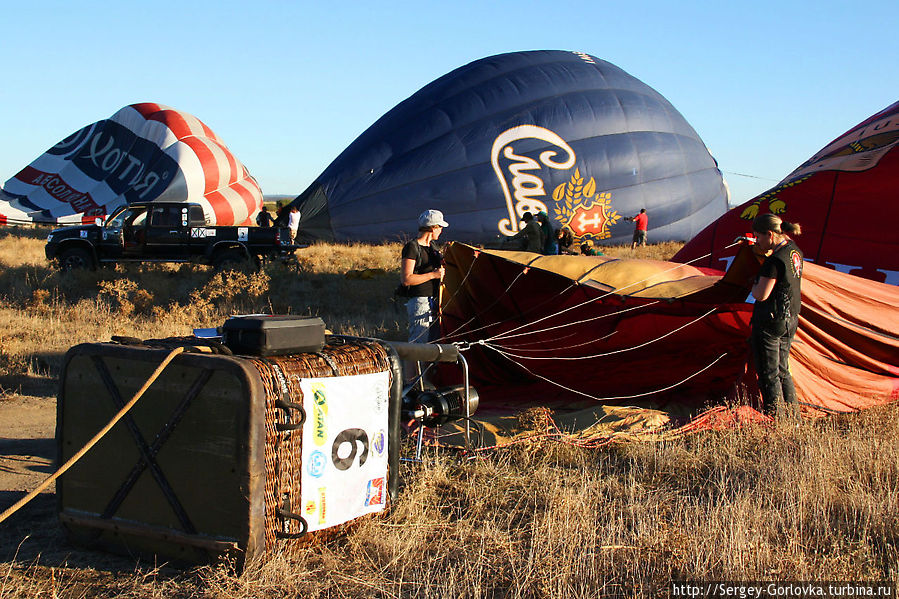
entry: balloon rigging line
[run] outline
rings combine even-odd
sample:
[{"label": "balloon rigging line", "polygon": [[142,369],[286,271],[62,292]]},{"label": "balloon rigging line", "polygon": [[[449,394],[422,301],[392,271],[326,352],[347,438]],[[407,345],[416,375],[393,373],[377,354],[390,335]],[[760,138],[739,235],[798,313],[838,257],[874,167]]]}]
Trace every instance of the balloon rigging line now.
[{"label": "balloon rigging line", "polygon": [[[676,270],[692,262],[710,257],[715,252],[709,252],[708,254],[701,256],[683,264],[679,264],[673,267],[654,274],[641,280],[635,281],[628,285],[614,289],[584,302],[571,306],[553,314],[548,315],[531,322],[525,323],[500,335],[506,336],[524,328],[530,327],[538,323],[553,317],[563,314],[568,311],[582,307],[613,294],[617,295],[620,291],[646,282],[668,272]],[[721,249],[722,251],[739,244],[741,242],[737,241]]]},{"label": "balloon rigging line", "polygon": [[[539,345],[542,343],[546,343],[546,341],[538,339],[537,341],[529,341],[526,343],[519,343],[507,344],[505,347],[512,349],[516,349],[535,345]],[[558,337],[553,337],[553,341],[561,341],[577,335],[577,331]]]},{"label": "balloon rigging line", "polygon": [[[532,341],[507,345],[504,347],[517,349],[530,346],[539,345],[546,342],[540,340]],[[559,341],[573,337],[577,335],[577,332],[573,332],[566,335],[559,337],[554,337],[553,340],[555,341]]]},{"label": "balloon rigging line", "polygon": [[[507,294],[518,277],[517,275],[514,281],[509,285],[503,293],[499,295],[489,307],[480,311],[465,322],[457,327],[451,332],[439,338],[436,343],[445,342],[449,339],[458,335],[460,330],[495,306],[505,294]],[[508,334],[533,325],[544,320],[561,314],[566,311],[584,306],[594,301],[615,293],[616,289],[605,294],[578,304],[560,312],[537,320],[530,323],[526,323],[501,334],[502,338],[512,338]],[[594,270],[608,262],[604,262],[596,265],[553,297],[547,299],[527,311],[524,315],[535,311],[550,301],[554,300],[578,285],[578,281]],[[711,256],[718,253],[714,250],[708,253],[646,278],[619,289],[625,289],[629,287],[649,280],[657,276]],[[470,336],[474,333],[511,321],[512,317],[488,324],[463,332],[464,336]],[[718,252],[724,251],[739,244],[739,240],[721,248]],[[527,271],[532,261],[520,272],[519,276]],[[461,284],[452,295],[455,296],[461,289]],[[474,260],[469,268],[469,274],[474,264]]]},{"label": "balloon rigging line", "polygon": [[[474,251],[474,256],[471,262],[465,275],[450,298],[445,302],[445,306],[449,306],[456,297],[463,287],[469,276],[473,270],[475,263],[480,256],[481,252],[479,251]],[[443,306],[441,306],[441,311],[443,310]]]},{"label": "balloon rigging line", "polygon": [[667,387],[637,394],[620,396],[604,397],[600,398],[589,394],[585,392],[570,388],[541,375],[535,373],[522,364],[516,361],[505,352],[499,350],[494,347],[492,349],[533,376],[543,380],[548,383],[571,392],[596,401],[605,401],[638,398],[665,392],[683,384],[709,369],[727,355],[727,352],[723,353],[706,366],[695,372],[678,382]]},{"label": "balloon rigging line", "polygon": [[[509,291],[519,278],[527,272],[528,266],[526,265],[514,278],[504,291],[495,298],[494,302],[484,309],[474,315],[468,320],[460,325],[452,332],[439,338],[435,343],[442,342],[456,334],[461,329],[469,324],[477,318],[493,308]],[[453,296],[461,290],[461,283],[456,291]],[[481,329],[474,329],[470,331],[465,332],[467,333],[473,332]],[[486,325],[490,327],[494,325]],[[472,262],[472,268],[474,263]]]},{"label": "balloon rigging line", "polygon": [[[496,305],[503,296],[508,292],[508,287],[505,293],[498,295],[496,299],[488,308],[480,311],[467,321],[458,327],[452,332],[441,338],[441,341],[456,336],[460,329],[479,317],[484,315],[491,308]],[[546,299],[538,304],[527,310],[522,316],[533,312],[549,302],[554,301],[562,295],[577,286],[577,282],[575,281],[555,295]],[[467,335],[487,329],[515,319],[510,317],[496,322],[487,324],[470,330],[465,331],[461,334]],[[523,273],[528,269],[526,268],[521,272]]]},{"label": "balloon rigging line", "polygon": [[[532,331],[528,331],[509,335],[502,333],[486,339],[484,341],[500,341],[517,337],[541,333],[602,319],[608,317],[613,316],[659,304],[663,300],[656,300],[648,303],[621,309],[617,311],[604,314],[577,321],[566,323]],[[549,317],[555,316],[562,313],[560,312]]]},{"label": "balloon rigging line", "polygon": [[506,289],[499,295],[495,299],[487,308],[471,317],[468,321],[460,325],[453,332],[448,335],[441,337],[440,341],[452,336],[462,328],[466,326],[476,319],[477,317],[491,309],[499,302],[502,297],[506,295],[519,278],[527,272],[527,267],[518,273]]},{"label": "balloon rigging line", "polygon": [[899,337],[894,336],[882,331],[874,329],[866,325],[856,322],[847,319],[834,314],[828,314],[828,318],[832,319],[848,327],[859,329],[870,335],[873,335],[878,337],[882,337],[890,341],[894,341],[899,340]]},{"label": "balloon rigging line", "polygon": [[[598,338],[592,339],[582,343],[553,348],[517,349],[528,345],[533,345],[541,343],[540,341],[532,343],[516,345],[512,345],[484,344],[507,349],[516,349],[519,351],[536,352],[554,352],[567,350],[587,345],[606,340],[618,332],[614,331],[606,335]],[[573,336],[577,333],[573,333],[570,335],[553,339],[556,341]],[[529,355],[526,359],[532,359]]]},{"label": "balloon rigging line", "polygon": [[[487,309],[480,311],[467,322],[455,329],[452,333],[445,336],[444,339],[461,335],[470,336],[474,333],[481,331],[515,320],[515,317],[510,317],[483,325],[476,328],[458,333],[461,328],[472,321],[486,314]],[[572,283],[567,287],[554,296],[548,298],[536,305],[530,308],[519,316],[519,318],[523,317],[537,310],[549,302],[555,301],[563,294],[576,287],[576,283]],[[496,305],[506,292],[498,296],[488,309]]]},{"label": "balloon rigging line", "polygon": [[[698,317],[664,334],[638,345],[593,355],[583,356],[572,356],[568,357],[554,356],[539,357],[533,356],[524,356],[507,351],[505,355],[528,360],[576,360],[593,359],[626,352],[641,348],[666,338],[678,332],[710,315],[717,310],[716,306]],[[485,342],[484,345],[493,349],[499,348],[505,350],[509,349],[504,346]]]},{"label": "balloon rigging line", "polygon": [[[579,281],[598,268],[609,262],[607,261],[596,265],[590,269],[576,280],[572,281],[569,285],[554,296],[546,299],[530,309],[519,317],[520,318],[538,309],[547,303],[560,297],[571,289],[577,287]],[[499,301],[508,291],[511,287],[511,285],[487,308],[480,311],[467,321],[458,327],[453,332],[446,334],[435,342],[441,342],[455,336],[461,328],[465,326],[480,316],[484,315],[489,309],[496,305]],[[676,269],[695,261],[704,259],[712,255],[715,252],[711,252],[705,255],[695,258],[685,263],[675,267],[648,277],[642,281],[638,281],[628,286],[631,286],[646,281],[654,277]],[[473,333],[496,326],[514,320],[511,317],[510,318],[481,326],[464,332],[464,335],[469,336]],[[605,294],[573,306],[568,309],[579,308],[596,300],[601,299],[615,293],[615,289]],[[518,331],[521,328],[535,324],[544,319],[539,319],[531,323],[526,323],[508,332]],[[510,335],[507,337],[506,333],[502,333],[496,338],[510,338],[518,335]],[[530,262],[522,272],[525,272],[529,268],[531,263]],[[455,296],[461,289],[461,285],[453,295]],[[736,244],[732,244],[721,249],[727,249]],[[547,318],[563,313],[560,312],[546,317]],[[623,287],[619,289],[625,289],[628,287]]]},{"label": "balloon rigging line", "polygon": [[[577,284],[595,270],[608,263],[607,261],[595,265],[583,274],[577,279],[572,281],[568,286],[563,289],[554,296],[548,298],[536,305],[532,307],[519,317],[520,318],[524,316],[537,310],[547,303],[555,300],[560,297],[565,293],[579,285]],[[465,323],[456,328],[453,332],[446,335],[436,342],[439,342],[445,339],[455,336],[458,331],[464,326],[476,318],[486,313],[487,309],[492,308],[499,300],[504,295],[508,292],[508,287],[506,292],[498,296],[496,300],[486,309],[479,312]],[[489,323],[480,327],[466,331],[463,333],[470,336],[473,333],[508,322],[515,320],[511,317],[494,323]],[[608,294],[593,299],[586,302],[574,306],[571,308],[576,308],[587,304],[596,299],[600,299]],[[690,261],[690,262],[702,259],[711,255],[711,253],[704,256],[701,256]],[[533,260],[526,265],[526,269],[530,267],[533,262]],[[460,289],[457,289],[453,295],[455,296]],[[688,262],[683,264],[690,264]],[[662,273],[656,273],[659,274],[664,274]]]},{"label": "balloon rigging line", "polygon": [[739,176],[756,179],[767,181],[775,182],[779,182],[779,180],[747,174],[734,172],[730,171],[726,171],[722,170],[721,172],[733,175]]},{"label": "balloon rigging line", "polygon": [[[530,308],[526,313],[521,315],[532,313],[547,303],[555,300],[571,289],[577,287],[579,281],[607,262],[603,262],[595,265],[555,295],[546,299],[538,304]],[[440,342],[455,336],[460,329],[479,317],[483,315],[499,301],[511,286],[504,293],[499,295],[493,303],[487,308],[480,311],[465,323],[459,326],[453,331],[442,337],[435,342]],[[513,320],[511,317],[494,323],[489,323],[480,327],[463,332],[467,335]],[[543,255],[539,255],[534,259],[525,265],[525,272],[532,264]],[[455,297],[461,289],[461,283],[460,285],[451,297]],[[469,268],[469,274],[473,267],[474,261]],[[698,260],[712,254],[694,259]]]},{"label": "balloon rigging line", "polygon": [[[571,306],[556,313],[548,315],[536,320],[519,326],[488,340],[494,340],[499,337],[508,338],[510,333],[513,333],[523,328],[532,326],[542,321],[562,314],[571,310],[585,306],[595,301],[609,296],[615,294],[623,290],[640,284],[671,271],[676,270],[689,263],[679,264],[676,266],[654,274],[641,280],[635,281],[628,285],[614,289],[582,303]],[[690,262],[706,258],[712,255],[712,251],[691,261]],[[740,242],[736,242],[721,249],[727,249],[735,245]]]}]

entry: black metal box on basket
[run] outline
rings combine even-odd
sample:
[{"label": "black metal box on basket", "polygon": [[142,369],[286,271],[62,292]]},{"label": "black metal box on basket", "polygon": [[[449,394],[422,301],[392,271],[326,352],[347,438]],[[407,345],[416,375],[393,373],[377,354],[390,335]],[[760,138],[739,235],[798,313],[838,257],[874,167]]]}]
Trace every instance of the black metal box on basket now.
[{"label": "black metal box on basket", "polygon": [[222,327],[222,342],[236,354],[267,356],[321,351],[325,343],[325,325],[321,318],[290,315],[251,315],[230,317]]}]

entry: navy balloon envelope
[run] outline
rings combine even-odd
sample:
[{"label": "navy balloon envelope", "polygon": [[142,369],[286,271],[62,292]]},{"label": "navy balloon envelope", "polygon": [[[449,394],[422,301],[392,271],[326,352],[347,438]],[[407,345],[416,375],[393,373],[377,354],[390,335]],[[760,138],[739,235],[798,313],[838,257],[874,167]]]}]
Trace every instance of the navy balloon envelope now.
[{"label": "navy balloon envelope", "polygon": [[570,226],[576,237],[609,243],[629,243],[634,226],[623,219],[647,208],[651,241],[688,239],[727,210],[727,191],[717,164],[695,131],[673,106],[655,90],[614,65],[587,54],[563,51],[530,51],[504,54],[477,60],[430,83],[384,115],[349,145],[295,201],[302,214],[300,235],[308,239],[374,241],[394,239],[417,232],[417,216],[426,209],[441,209],[450,225],[441,238],[484,244],[520,231],[523,213],[546,211],[554,227]]}]

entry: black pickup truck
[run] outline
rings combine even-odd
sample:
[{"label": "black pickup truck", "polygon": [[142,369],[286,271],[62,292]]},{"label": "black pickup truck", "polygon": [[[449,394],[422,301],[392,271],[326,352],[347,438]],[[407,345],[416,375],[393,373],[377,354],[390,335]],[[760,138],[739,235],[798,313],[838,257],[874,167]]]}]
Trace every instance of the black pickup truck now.
[{"label": "black pickup truck", "polygon": [[72,226],[53,230],[48,236],[45,251],[48,260],[56,260],[61,269],[95,268],[98,264],[128,262],[193,262],[212,265],[218,268],[248,264],[259,265],[263,259],[288,259],[298,247],[290,243],[289,230],[285,227],[264,228],[252,226],[209,226],[199,204],[152,202],[130,204],[116,210],[104,220],[92,225]]}]

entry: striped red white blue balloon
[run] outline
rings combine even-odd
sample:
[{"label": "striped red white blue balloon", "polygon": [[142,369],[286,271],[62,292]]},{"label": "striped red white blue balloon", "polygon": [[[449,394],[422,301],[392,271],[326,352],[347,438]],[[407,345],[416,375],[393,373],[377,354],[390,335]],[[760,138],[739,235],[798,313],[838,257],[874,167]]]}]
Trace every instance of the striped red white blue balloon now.
[{"label": "striped red white blue balloon", "polygon": [[62,140],[6,182],[0,193],[0,224],[29,223],[70,224],[90,222],[127,203],[154,201],[194,202],[203,206],[208,224],[227,225],[251,224],[262,205],[262,192],[256,181],[209,127],[192,115],[156,103],[140,103],[124,107],[109,118],[89,125]]}]

